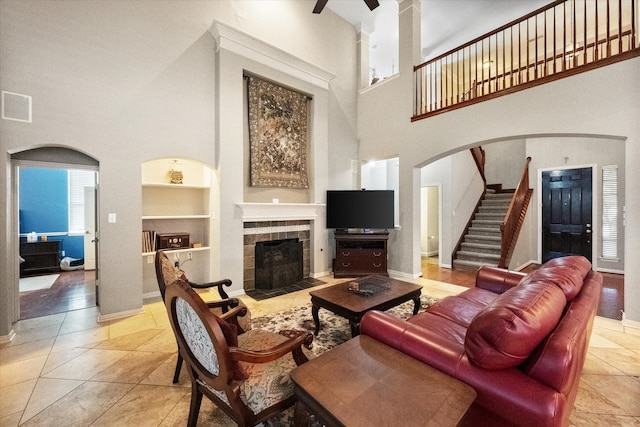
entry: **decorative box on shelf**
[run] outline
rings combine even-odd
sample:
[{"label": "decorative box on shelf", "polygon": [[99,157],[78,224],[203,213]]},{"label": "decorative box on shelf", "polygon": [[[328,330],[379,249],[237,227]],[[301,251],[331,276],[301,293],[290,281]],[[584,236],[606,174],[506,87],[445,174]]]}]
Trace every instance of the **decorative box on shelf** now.
[{"label": "decorative box on shelf", "polygon": [[157,249],[169,249],[190,248],[190,235],[187,233],[157,233]]}]

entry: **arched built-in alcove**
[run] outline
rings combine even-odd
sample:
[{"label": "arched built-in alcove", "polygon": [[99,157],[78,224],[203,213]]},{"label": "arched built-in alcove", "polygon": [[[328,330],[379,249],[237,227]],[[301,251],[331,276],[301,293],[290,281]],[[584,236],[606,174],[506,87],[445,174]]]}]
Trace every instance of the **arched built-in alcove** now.
[{"label": "arched built-in alcove", "polygon": [[[215,171],[208,165],[196,160],[181,158],[162,158],[143,162],[141,169],[142,201],[142,241],[143,299],[159,296],[153,261],[155,249],[165,249],[166,241],[159,238],[175,235],[179,241],[170,243],[174,247],[168,248],[169,255],[185,272],[190,281],[197,282],[209,282],[219,277],[219,230],[217,225],[219,194]],[[181,236],[188,236],[188,240]]]}]

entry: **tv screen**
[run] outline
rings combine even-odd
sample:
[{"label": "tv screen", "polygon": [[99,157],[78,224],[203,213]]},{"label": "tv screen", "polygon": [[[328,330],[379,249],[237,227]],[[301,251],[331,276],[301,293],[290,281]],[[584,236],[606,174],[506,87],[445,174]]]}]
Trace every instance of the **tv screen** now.
[{"label": "tv screen", "polygon": [[394,190],[328,190],[327,194],[326,209],[327,216],[326,221],[327,228],[342,229],[388,229],[394,227]]}]

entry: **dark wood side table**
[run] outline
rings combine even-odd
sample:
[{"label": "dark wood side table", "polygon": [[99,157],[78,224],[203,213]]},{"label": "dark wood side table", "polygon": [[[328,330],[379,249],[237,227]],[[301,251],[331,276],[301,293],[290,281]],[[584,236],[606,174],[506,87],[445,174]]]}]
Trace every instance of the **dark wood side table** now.
[{"label": "dark wood side table", "polygon": [[20,242],[20,255],[25,261],[20,266],[20,273],[21,277],[31,274],[35,274],[47,271],[60,271],[60,241],[50,240],[52,241],[24,242]]},{"label": "dark wood side table", "polygon": [[[318,311],[321,307],[327,309],[349,321],[353,338],[359,334],[359,325],[362,317],[368,310],[379,310],[384,311],[408,301],[413,300],[414,304],[413,314],[417,314],[420,307],[420,298],[422,286],[383,276],[367,276],[310,292],[312,307],[312,314],[315,324],[315,335],[319,334],[320,324]],[[386,290],[372,296],[361,296],[347,289],[354,282],[363,283],[376,282],[384,282],[390,287]]]},{"label": "dark wood side table", "polygon": [[314,425],[359,427],[382,426],[456,426],[476,397],[475,391],[468,385],[368,336],[359,336],[294,369],[291,374],[297,401],[294,422],[297,427]]}]

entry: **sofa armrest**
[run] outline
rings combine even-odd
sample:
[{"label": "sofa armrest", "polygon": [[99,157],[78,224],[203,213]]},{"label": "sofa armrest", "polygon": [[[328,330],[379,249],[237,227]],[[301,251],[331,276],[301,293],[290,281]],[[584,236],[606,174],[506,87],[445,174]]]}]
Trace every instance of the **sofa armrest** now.
[{"label": "sofa armrest", "polygon": [[484,289],[496,293],[501,294],[517,285],[528,274],[489,266],[482,266],[478,271],[476,277],[476,287]]}]

